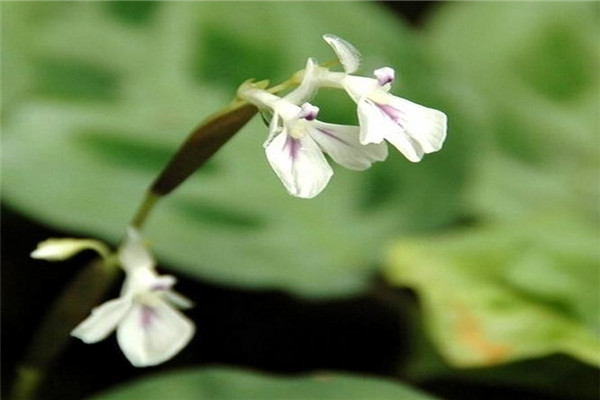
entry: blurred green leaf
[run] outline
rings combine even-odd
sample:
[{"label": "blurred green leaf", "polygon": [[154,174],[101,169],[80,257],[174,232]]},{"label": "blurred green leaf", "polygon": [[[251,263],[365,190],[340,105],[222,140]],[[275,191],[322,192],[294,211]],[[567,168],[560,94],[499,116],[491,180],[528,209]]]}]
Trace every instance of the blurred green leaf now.
[{"label": "blurred green leaf", "polygon": [[147,398],[159,400],[205,400],[267,400],[271,399],[302,400],[316,399],[329,400],[383,400],[387,399],[420,400],[434,399],[432,397],[411,389],[401,384],[357,375],[330,373],[324,373],[312,376],[296,377],[287,377],[268,375],[233,369],[218,368],[214,369],[194,370],[158,375],[154,377],[146,378],[98,396],[92,398],[96,400],[129,400]]},{"label": "blurred green leaf", "polygon": [[[480,366],[456,368],[448,364],[439,353],[428,335],[418,334],[413,338],[413,355],[411,361],[400,370],[401,377],[420,387],[432,387],[431,385],[446,387],[463,388],[471,386],[492,388],[511,393],[527,393],[527,398],[567,398],[571,400],[597,400],[599,391],[598,384],[598,367],[582,363],[578,360],[570,356],[559,354],[537,358],[521,360],[490,366],[484,368]],[[415,318],[419,326],[423,325],[422,314]],[[415,304],[416,312],[419,305]]]},{"label": "blurred green leaf", "polygon": [[[364,52],[364,74],[381,65],[392,65],[401,71],[402,95],[434,107],[439,103],[430,66],[408,31],[384,10],[371,3],[161,3],[121,6],[108,1],[64,4],[4,3],[2,17],[4,81],[6,85],[3,125],[3,199],[14,208],[55,227],[117,242],[144,192],[177,147],[199,121],[228,103],[243,78],[278,80],[302,68],[310,55],[324,62],[335,56],[320,37],[329,31],[348,39]],[[455,145],[448,155],[432,155],[419,166],[411,165],[399,153],[391,151],[390,163],[360,174],[335,167],[336,174],[325,192],[311,202],[290,197],[268,165],[261,146],[268,130],[257,118],[183,187],[159,204],[147,227],[147,235],[161,261],[192,275],[219,282],[255,287],[276,287],[309,296],[348,295],[364,289],[375,269],[386,240],[392,232],[427,229],[449,223],[458,213],[460,179],[468,150]],[[332,97],[328,91],[316,100],[331,122],[356,123],[355,106],[344,96]],[[377,21],[364,36],[364,20]],[[143,9],[143,16],[131,18],[138,6]],[[445,205],[436,205],[437,199],[445,199]]]},{"label": "blurred green leaf", "polygon": [[[591,218],[599,218],[600,182],[597,171],[600,167],[600,138],[598,132],[600,101],[600,49],[597,45],[599,3],[537,2],[466,3],[446,4],[437,11],[427,28],[429,51],[436,56],[448,79],[469,87],[478,102],[477,116],[483,116],[484,129],[477,134],[483,138],[465,197],[465,206],[472,215],[495,220],[517,219],[542,209],[550,213],[567,208],[577,209]],[[455,102],[466,110],[473,110],[473,101],[464,95]]]},{"label": "blurred green leaf", "polygon": [[593,365],[600,365],[600,324],[597,315],[600,301],[597,290],[600,284],[600,255],[597,248],[597,231],[588,222],[571,215],[542,215],[538,218],[520,221],[518,226],[509,224],[452,233],[429,238],[403,240],[396,243],[386,272],[388,280],[394,284],[415,288],[423,304],[427,331],[443,356],[450,364],[460,367],[488,366],[526,358],[538,357],[556,353],[568,354]]},{"label": "blurred green leaf", "polygon": [[402,370],[402,376],[411,382],[422,387],[440,386],[444,387],[465,388],[470,386],[491,388],[508,393],[526,393],[527,398],[563,398],[573,400],[597,400],[599,391],[598,384],[598,368],[581,362],[571,357],[564,355],[557,355],[511,362],[493,366],[465,368],[456,368],[449,365],[441,357],[427,336],[419,335],[415,338],[417,342],[413,360],[408,367]]},{"label": "blurred green leaf", "polygon": [[416,289],[423,304],[425,328],[446,361],[458,367],[482,367],[562,352],[593,365],[600,364],[600,323],[598,319],[600,274],[598,244],[600,142],[597,134],[600,81],[598,73],[600,54],[594,39],[597,35],[598,4],[589,3],[499,3],[456,3],[441,6],[427,27],[428,49],[438,63],[451,106],[450,122],[458,120],[464,145],[477,153],[469,162],[465,189],[462,193],[464,215],[476,223],[470,230],[453,231],[430,238],[404,239],[396,243],[386,273],[391,283]]}]

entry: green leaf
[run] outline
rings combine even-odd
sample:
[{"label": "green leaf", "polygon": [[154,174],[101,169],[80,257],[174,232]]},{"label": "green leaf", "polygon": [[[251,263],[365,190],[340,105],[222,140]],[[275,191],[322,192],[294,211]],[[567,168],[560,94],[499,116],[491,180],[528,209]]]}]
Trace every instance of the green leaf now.
[{"label": "green leaf", "polygon": [[433,398],[399,383],[357,375],[330,373],[323,373],[312,376],[288,377],[275,376],[240,370],[220,368],[202,369],[163,374],[141,380],[94,397],[93,400],[128,400],[146,398],[161,400],[165,399],[190,400],[267,400],[271,399],[302,400],[314,399],[329,400],[387,400],[401,399],[406,400],[433,400]]},{"label": "green leaf", "polygon": [[417,291],[423,305],[426,329],[437,348],[451,365],[459,367],[487,366],[557,353],[564,353],[596,366],[600,365],[600,326],[597,316],[600,300],[597,295],[597,289],[600,284],[600,255],[597,250],[597,232],[592,223],[570,214],[541,216],[519,221],[518,226],[507,224],[456,232],[429,238],[408,239],[397,242],[393,250],[386,273],[388,280],[395,285],[408,286]]},{"label": "green leaf", "polygon": [[[425,40],[429,52],[438,65],[450,116],[449,145],[458,138],[465,147],[476,154],[467,160],[466,182],[460,205],[466,218],[477,225],[469,230],[451,230],[433,237],[409,238],[396,242],[386,273],[391,283],[416,289],[422,303],[427,332],[445,360],[453,366],[474,368],[533,358],[555,353],[564,353],[594,365],[600,361],[597,287],[598,279],[597,225],[600,184],[597,171],[600,166],[600,145],[597,134],[600,81],[597,73],[600,57],[595,39],[597,33],[598,5],[590,3],[497,3],[457,3],[442,5],[428,22]],[[435,370],[438,364],[424,356],[417,368]],[[465,370],[462,376],[472,378],[474,370]],[[518,381],[509,375],[507,382]]]},{"label": "green leaf", "polygon": [[441,65],[447,80],[459,82],[467,95],[454,100],[467,112],[475,111],[484,122],[478,135],[483,143],[475,163],[469,189],[465,194],[466,205],[471,215],[494,220],[517,219],[542,209],[549,213],[566,208],[578,209],[592,218],[599,217],[600,187],[597,172],[600,165],[600,143],[597,135],[600,82],[600,49],[597,45],[599,8],[597,3],[539,2],[521,2],[472,3],[466,2],[441,7],[428,26],[428,46]]},{"label": "green leaf", "polygon": [[[47,224],[82,235],[103,238],[116,244],[151,182],[187,135],[204,117],[227,105],[243,78],[281,80],[302,68],[310,55],[323,62],[335,57],[320,35],[331,32],[349,40],[364,52],[363,72],[367,75],[376,67],[391,65],[402,71],[400,95],[436,107],[435,81],[411,34],[383,9],[368,3],[188,3],[166,2],[125,6],[99,2],[73,3],[68,6],[34,3],[3,3],[2,23],[4,80],[7,84],[3,123],[3,200],[16,209]],[[452,220],[458,213],[460,177],[465,151],[455,145],[448,155],[432,155],[420,165],[411,165],[398,152],[390,151],[390,163],[360,174],[335,167],[335,175],[326,191],[311,202],[290,197],[268,165],[261,146],[268,131],[257,117],[185,185],[157,205],[145,231],[160,261],[190,275],[217,282],[254,287],[276,287],[309,296],[341,296],[364,290],[376,268],[380,254],[389,233],[436,227]],[[326,91],[315,100],[329,122],[356,123],[355,107],[346,96],[331,97]],[[364,19],[376,21],[364,36]],[[446,204],[432,206],[442,197]]]},{"label": "green leaf", "polygon": [[[427,387],[431,384],[458,388],[472,386],[484,387],[505,390],[509,393],[526,392],[530,398],[544,398],[548,397],[567,398],[573,400],[595,400],[598,396],[598,368],[591,365],[585,364],[570,356],[559,354],[538,358],[520,360],[484,367],[480,366],[457,368],[450,365],[443,359],[428,336],[417,332],[413,340],[411,361],[402,367],[400,373],[403,378],[411,382],[418,382],[420,387]],[[416,323],[422,326],[423,322],[420,315]],[[418,304],[413,305],[418,309]]]}]

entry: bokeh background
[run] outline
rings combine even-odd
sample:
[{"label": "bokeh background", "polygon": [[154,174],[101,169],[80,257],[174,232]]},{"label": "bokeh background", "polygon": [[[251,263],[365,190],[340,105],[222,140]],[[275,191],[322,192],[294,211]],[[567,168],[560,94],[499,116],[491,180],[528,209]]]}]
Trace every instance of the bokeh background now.
[{"label": "bokeh background", "polygon": [[[50,236],[92,236],[116,245],[147,187],[194,125],[229,102],[239,84],[249,78],[281,81],[303,66],[309,55],[325,62],[334,56],[320,35],[331,32],[352,42],[363,54],[362,74],[387,64],[398,71],[393,93],[448,113],[448,138],[443,150],[414,165],[392,150],[388,160],[361,174],[337,168],[328,189],[311,202],[290,197],[268,166],[261,147],[267,131],[259,117],[248,125],[198,173],[158,206],[145,231],[164,271],[179,276],[178,289],[198,303],[189,314],[199,329],[191,345],[173,360],[156,368],[133,369],[121,355],[113,337],[91,347],[72,340],[41,386],[40,399],[391,399],[596,399],[599,391],[600,339],[599,111],[600,103],[599,3],[595,2],[560,3],[258,2],[2,2],[2,395],[9,393],[17,366],[42,318],[67,282],[94,256],[86,253],[59,265],[28,259],[36,243]],[[322,91],[315,100],[324,121],[356,124],[354,106],[340,92]]]}]

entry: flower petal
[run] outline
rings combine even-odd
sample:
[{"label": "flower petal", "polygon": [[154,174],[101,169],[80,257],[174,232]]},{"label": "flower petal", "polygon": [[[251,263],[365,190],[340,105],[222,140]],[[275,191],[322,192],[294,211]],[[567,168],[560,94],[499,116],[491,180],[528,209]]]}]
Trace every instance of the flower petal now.
[{"label": "flower petal", "polygon": [[385,94],[389,88],[389,84],[381,87],[377,79],[359,76],[347,75],[342,80],[342,85],[343,87],[354,102],[359,103],[364,98],[368,98],[373,92],[381,92]]},{"label": "flower petal", "polygon": [[323,38],[333,49],[336,54],[346,73],[352,73],[359,69],[360,63],[360,52],[352,45],[346,41],[332,34],[324,34]]},{"label": "flower petal", "polygon": [[152,268],[155,264],[154,258],[144,244],[142,238],[136,229],[129,227],[127,230],[123,246],[119,249],[119,260],[122,266],[126,270],[131,270],[137,268]]},{"label": "flower petal", "polygon": [[327,184],[333,173],[322,152],[310,136],[306,135],[296,140],[283,132],[271,141],[265,150],[268,161],[290,194],[297,197],[306,198],[313,198],[322,191]]},{"label": "flower petal", "polygon": [[162,275],[154,277],[154,280],[149,287],[149,291],[165,291],[169,290],[174,286],[176,282],[176,278],[170,275]]},{"label": "flower petal", "polygon": [[105,339],[118,325],[131,307],[132,301],[130,298],[117,298],[109,301],[93,309],[90,316],[83,321],[76,327],[72,330],[71,335],[80,339],[86,343],[94,343]]},{"label": "flower petal", "polygon": [[273,113],[272,116],[271,120],[269,124],[269,129],[268,136],[264,143],[263,144],[263,148],[266,148],[271,142],[279,133],[281,130],[281,126],[282,124],[280,116],[278,113]]},{"label": "flower petal", "polygon": [[406,133],[413,141],[418,143],[424,153],[431,153],[440,150],[446,137],[447,129],[447,117],[443,112],[422,106],[411,101],[390,95],[389,105],[395,109],[400,111],[404,114],[405,120],[404,129]]},{"label": "flower petal", "polygon": [[315,120],[317,116],[319,111],[319,107],[317,107],[309,103],[305,103],[300,106],[301,110],[297,117],[295,118],[311,121]]},{"label": "flower petal", "polygon": [[117,330],[117,341],[127,359],[136,367],[145,367],[159,364],[170,359],[189,343],[195,332],[194,324],[186,317],[163,301],[154,297],[151,305],[136,304],[125,317]]},{"label": "flower petal", "polygon": [[357,104],[357,111],[360,128],[360,141],[362,144],[377,143],[381,143],[385,138],[385,131],[398,129],[398,127],[382,113],[380,109],[371,101],[366,98],[361,98]]},{"label": "flower petal", "polygon": [[310,135],[325,152],[337,163],[349,169],[356,170],[364,170],[370,167],[373,162],[385,160],[388,154],[386,143],[370,144],[364,145],[360,143],[359,136],[360,129],[356,126],[352,126],[331,124],[316,121],[313,125],[314,128],[310,130]]},{"label": "flower petal", "polygon": [[152,268],[147,268],[139,267],[126,270],[126,277],[121,290],[121,297],[129,296],[133,296],[155,290],[166,290],[171,288],[176,283],[176,279],[174,277],[167,275],[158,275],[156,271]]},{"label": "flower petal", "polygon": [[395,77],[395,70],[389,67],[381,67],[383,68],[376,69],[373,73],[377,80],[380,86],[384,86],[390,84],[394,81]]},{"label": "flower petal", "polygon": [[385,139],[395,146],[410,162],[417,162],[422,159],[424,152],[420,144],[414,140],[407,132],[405,128],[405,121],[397,115],[391,113],[393,109],[389,110],[367,99],[363,99],[358,104],[358,112],[361,129],[361,136],[360,141],[365,144],[372,143],[378,143]]},{"label": "flower petal", "polygon": [[307,61],[302,80],[299,86],[284,97],[288,101],[295,104],[301,104],[309,101],[314,98],[319,87],[319,65],[314,59],[310,58]]},{"label": "flower petal", "polygon": [[189,309],[194,307],[194,302],[190,299],[183,295],[173,290],[168,290],[161,293],[162,297],[169,303],[176,307],[180,309]]},{"label": "flower petal", "polygon": [[50,261],[62,261],[70,258],[82,251],[87,250],[96,250],[102,257],[107,257],[110,252],[107,246],[103,243],[95,240],[89,239],[59,238],[51,238],[37,244],[37,248],[29,255],[35,259],[44,259]]}]

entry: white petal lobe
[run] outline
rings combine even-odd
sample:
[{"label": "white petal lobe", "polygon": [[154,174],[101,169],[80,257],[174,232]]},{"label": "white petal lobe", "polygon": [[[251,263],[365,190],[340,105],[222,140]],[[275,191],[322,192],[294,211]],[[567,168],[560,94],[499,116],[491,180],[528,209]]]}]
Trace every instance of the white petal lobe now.
[{"label": "white petal lobe", "polygon": [[295,89],[285,96],[285,99],[290,102],[296,104],[301,104],[312,100],[315,96],[318,89],[318,76],[319,66],[315,59],[309,58],[306,65],[303,78],[301,84]]},{"label": "white petal lobe", "polygon": [[360,102],[362,98],[368,98],[372,94],[377,91],[381,91],[385,96],[385,89],[379,86],[379,82],[375,79],[357,76],[348,75],[342,79],[342,85],[348,94],[356,103]]},{"label": "white petal lobe", "polygon": [[80,339],[86,343],[94,343],[105,339],[117,326],[121,321],[132,306],[131,299],[119,298],[107,302],[93,309],[90,316],[80,323],[71,333],[71,335]]},{"label": "white petal lobe", "polygon": [[119,252],[119,259],[121,264],[125,270],[129,270],[137,268],[151,268],[156,264],[151,254],[144,244],[142,238],[136,230],[130,227],[127,231],[124,243]]},{"label": "white petal lobe", "polygon": [[403,111],[406,119],[404,129],[407,135],[421,147],[424,153],[431,153],[440,150],[446,137],[447,127],[447,117],[443,112],[422,106],[405,99],[393,96],[389,96],[391,97],[389,104],[395,108]]},{"label": "white petal lobe", "polygon": [[133,296],[150,291],[160,282],[165,278],[171,281],[171,285],[174,284],[174,277],[163,277],[158,275],[154,269],[150,268],[129,268],[127,271],[126,277],[121,290],[121,296]]},{"label": "white petal lobe", "polygon": [[388,141],[395,147],[411,162],[418,162],[422,159],[424,152],[420,144],[409,135],[406,129],[406,123],[404,114],[396,121],[377,104],[367,99],[363,99],[358,105],[358,111],[361,128],[361,143],[378,143],[384,139]]},{"label": "white petal lobe", "polygon": [[310,136],[306,135],[297,139],[293,139],[284,132],[273,139],[265,149],[266,155],[270,164],[290,194],[297,197],[306,198],[313,198],[323,190],[329,181],[333,173],[331,168],[317,145]]},{"label": "white petal lobe", "polygon": [[162,295],[165,300],[174,306],[181,309],[189,309],[194,307],[194,302],[190,299],[183,295],[175,291],[171,290],[164,291]]},{"label": "white petal lobe", "polygon": [[193,336],[195,329],[192,322],[176,310],[161,300],[157,300],[151,305],[136,304],[125,317],[117,330],[117,339],[120,347],[128,360],[136,367],[143,367],[157,365],[174,357],[181,349],[187,345]]},{"label": "white petal lobe", "polygon": [[272,116],[271,120],[269,124],[269,131],[268,136],[264,143],[263,144],[263,148],[266,148],[276,136],[279,132],[280,131],[281,119],[279,114],[277,113],[273,113]]},{"label": "white petal lobe", "polygon": [[388,153],[386,143],[376,143],[364,145],[360,143],[359,136],[360,128],[355,126],[338,125],[319,122],[316,122],[313,129],[310,132],[311,136],[326,153],[337,163],[349,169],[356,170],[365,170],[371,166],[373,162],[382,161],[386,158]]},{"label": "white petal lobe", "polygon": [[386,118],[377,107],[374,103],[364,97],[360,102],[359,100],[357,109],[360,128],[360,142],[365,145],[371,143],[381,143],[384,139],[386,130],[395,129],[395,127]]},{"label": "white petal lobe", "polygon": [[360,52],[352,45],[346,41],[332,34],[325,34],[323,38],[333,49],[336,54],[346,73],[353,73],[358,70],[360,63]]}]

